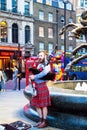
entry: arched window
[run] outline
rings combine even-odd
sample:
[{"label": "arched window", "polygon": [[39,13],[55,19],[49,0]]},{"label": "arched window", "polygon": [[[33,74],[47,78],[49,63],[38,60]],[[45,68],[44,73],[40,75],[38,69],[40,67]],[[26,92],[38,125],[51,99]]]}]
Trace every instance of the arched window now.
[{"label": "arched window", "polygon": [[0,38],[2,42],[7,42],[7,25],[6,21],[1,21],[0,24]]},{"label": "arched window", "polygon": [[26,45],[29,41],[30,43],[30,28],[31,27],[27,26],[25,28],[25,43]]},{"label": "arched window", "polygon": [[14,23],[12,26],[12,42],[14,43],[18,43],[18,25]]}]

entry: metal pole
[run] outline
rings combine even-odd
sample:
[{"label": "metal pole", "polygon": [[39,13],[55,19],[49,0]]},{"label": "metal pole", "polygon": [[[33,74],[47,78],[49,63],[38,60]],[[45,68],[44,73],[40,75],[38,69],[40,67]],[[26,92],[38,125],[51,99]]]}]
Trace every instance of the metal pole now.
[{"label": "metal pole", "polygon": [[[66,66],[66,30],[64,33],[64,69]],[[66,2],[64,2],[64,27],[66,24]]]},{"label": "metal pole", "polygon": [[56,20],[57,24],[56,28],[57,26],[56,31],[56,40],[57,50],[58,48],[58,37],[59,39],[58,30],[58,10],[56,10]]},{"label": "metal pole", "polygon": [[20,78],[21,74],[21,73],[20,60],[20,43],[18,43],[18,62],[19,66],[18,77],[18,88],[20,91],[20,84],[21,76]]}]

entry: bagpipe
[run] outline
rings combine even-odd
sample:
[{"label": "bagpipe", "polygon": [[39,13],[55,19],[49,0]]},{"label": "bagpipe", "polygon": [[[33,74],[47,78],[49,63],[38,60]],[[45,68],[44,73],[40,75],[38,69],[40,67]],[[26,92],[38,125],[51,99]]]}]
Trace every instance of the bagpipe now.
[{"label": "bagpipe", "polygon": [[[45,76],[40,78],[40,79],[45,80],[54,80],[55,78],[55,73],[53,72],[49,72],[49,74],[48,72],[46,76],[45,74]],[[35,74],[39,74],[41,71],[35,68],[29,68],[29,72],[30,72],[35,75]]]},{"label": "bagpipe", "polygon": [[[50,73],[46,73],[48,74],[43,77],[39,79],[48,80],[52,80],[52,82],[55,78],[55,73],[53,72],[48,72]],[[58,49],[58,48],[57,44],[51,54],[50,56],[49,54],[48,60],[47,58],[48,64],[49,64],[51,60],[51,59],[55,53]],[[36,74],[38,74],[42,71],[35,68],[29,68],[29,72],[30,72],[35,75]]]}]

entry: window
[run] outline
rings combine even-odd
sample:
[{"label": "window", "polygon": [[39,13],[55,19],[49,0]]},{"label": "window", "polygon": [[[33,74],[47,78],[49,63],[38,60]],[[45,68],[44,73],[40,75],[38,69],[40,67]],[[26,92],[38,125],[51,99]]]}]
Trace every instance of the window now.
[{"label": "window", "polygon": [[14,43],[18,43],[18,25],[14,23],[12,26],[12,42]]},{"label": "window", "polygon": [[31,27],[27,26],[25,28],[25,44],[29,42],[30,42],[30,28]]},{"label": "window", "polygon": [[12,0],[12,12],[17,13],[17,0]]},{"label": "window", "polygon": [[39,27],[39,35],[40,37],[44,37],[44,27]]},{"label": "window", "polygon": [[50,55],[52,53],[53,49],[53,45],[54,44],[50,43],[48,45],[48,54]]},{"label": "window", "polygon": [[46,5],[52,5],[52,0],[46,0]]},{"label": "window", "polygon": [[39,11],[39,18],[40,20],[44,20],[44,12],[40,10]]},{"label": "window", "polygon": [[61,39],[64,39],[64,34],[62,34],[61,37]]},{"label": "window", "polygon": [[53,13],[48,13],[48,20],[49,22],[53,22]]},{"label": "window", "polygon": [[81,0],[80,2],[80,6],[83,7],[84,5],[84,0]]},{"label": "window", "polygon": [[38,3],[42,3],[43,0],[37,0]]},{"label": "window", "polygon": [[6,11],[6,0],[0,0],[0,9]]},{"label": "window", "polygon": [[69,40],[73,40],[72,36],[71,38],[72,33],[73,32],[69,31],[68,36]]},{"label": "window", "polygon": [[73,40],[73,38],[71,37],[69,37],[69,40]]},{"label": "window", "polygon": [[7,42],[7,25],[6,21],[1,21],[0,26],[1,24],[0,33],[0,38],[1,42]]},{"label": "window", "polygon": [[66,5],[66,7],[68,10],[72,10],[72,4],[68,2]]},{"label": "window", "polygon": [[29,15],[30,9],[30,3],[25,1],[24,9],[24,13],[25,15]]},{"label": "window", "polygon": [[45,50],[44,49],[44,43],[40,42],[39,45],[39,51]]},{"label": "window", "polygon": [[[72,10],[72,5],[69,1],[66,5],[66,9],[71,10]],[[60,8],[64,9],[64,5],[63,1],[59,1],[59,8]]]},{"label": "window", "polygon": [[83,40],[83,35],[81,33],[80,38],[80,40]]},{"label": "window", "polygon": [[82,53],[85,53],[86,51],[85,47],[84,49],[83,47],[81,50]]},{"label": "window", "polygon": [[53,38],[53,29],[52,28],[48,28],[48,38]]},{"label": "window", "polygon": [[59,1],[59,8],[64,8],[64,3],[61,1]]},{"label": "window", "polygon": [[69,23],[72,23],[73,21],[72,17],[69,18]]},{"label": "window", "polygon": [[72,46],[69,46],[69,50],[70,52],[74,49],[73,48]]},{"label": "window", "polygon": [[85,0],[85,7],[87,7],[87,0]]},{"label": "window", "polygon": [[81,34],[80,37],[79,41],[80,40],[83,40],[81,41],[85,42],[85,36]]},{"label": "window", "polygon": [[61,50],[64,51],[64,45],[61,45]]},{"label": "window", "polygon": [[83,7],[87,7],[87,0],[80,0],[80,6]]}]

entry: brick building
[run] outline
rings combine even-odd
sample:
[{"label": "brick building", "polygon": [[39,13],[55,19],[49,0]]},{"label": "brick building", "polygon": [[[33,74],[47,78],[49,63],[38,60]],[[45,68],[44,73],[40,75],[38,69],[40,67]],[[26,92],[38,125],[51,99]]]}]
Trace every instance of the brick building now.
[{"label": "brick building", "polygon": [[[45,49],[49,52],[47,53],[51,53],[53,49],[57,44],[58,46],[58,50],[64,50],[64,34],[63,36],[59,36],[59,31],[64,25],[64,4],[62,0],[61,2],[61,0],[57,2],[58,1],[55,1],[47,3],[46,2],[45,0],[43,2],[40,0],[39,1],[38,3],[38,0],[35,0],[34,3],[34,15],[33,13],[34,19],[34,36],[35,54],[37,54],[38,50],[43,50]],[[76,22],[76,15],[74,9],[73,11],[73,6],[69,1],[66,6],[66,24],[72,22]],[[69,38],[68,35],[69,32],[67,32],[66,45],[66,50],[68,51],[72,51],[73,47],[74,49],[76,45],[76,41],[75,38]]]}]

